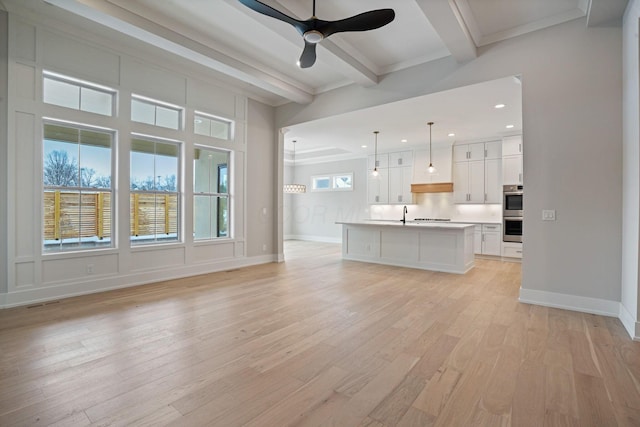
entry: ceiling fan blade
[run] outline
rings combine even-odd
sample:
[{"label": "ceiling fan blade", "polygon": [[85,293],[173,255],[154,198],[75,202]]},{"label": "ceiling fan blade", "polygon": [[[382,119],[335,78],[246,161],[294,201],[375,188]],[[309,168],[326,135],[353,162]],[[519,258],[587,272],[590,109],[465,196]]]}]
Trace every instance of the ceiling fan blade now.
[{"label": "ceiling fan blade", "polygon": [[277,19],[290,24],[295,27],[297,31],[301,34],[308,30],[308,25],[303,21],[298,20],[283,13],[259,1],[255,0],[239,0],[240,3],[253,10],[264,15]]},{"label": "ceiling fan blade", "polygon": [[323,21],[316,29],[322,33],[325,38],[332,34],[340,32],[366,31],[376,29],[386,25],[393,21],[395,17],[395,13],[393,9],[380,9],[366,12],[344,19],[336,21]]},{"label": "ceiling fan blade", "polygon": [[309,68],[315,63],[316,59],[316,43],[310,43],[305,41],[305,46],[299,61],[300,64],[300,68]]}]

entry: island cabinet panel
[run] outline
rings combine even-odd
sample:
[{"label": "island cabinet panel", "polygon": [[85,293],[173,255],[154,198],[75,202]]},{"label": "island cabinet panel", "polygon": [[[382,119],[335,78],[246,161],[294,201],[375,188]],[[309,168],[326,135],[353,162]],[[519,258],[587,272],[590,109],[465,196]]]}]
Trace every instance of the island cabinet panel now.
[{"label": "island cabinet panel", "polygon": [[398,233],[397,230],[391,229],[383,229],[381,232],[381,257],[387,259],[417,262],[420,254],[415,249],[419,243],[419,235],[416,233]]},{"label": "island cabinet panel", "polygon": [[353,227],[343,229],[343,253],[345,253],[349,256],[358,257],[362,256],[367,257],[373,256],[378,257],[380,256],[380,234],[378,230],[359,227]]},{"label": "island cabinet panel", "polygon": [[362,221],[360,222],[339,222],[343,227],[342,255],[344,259],[413,268],[463,274],[470,270],[474,265],[474,225],[468,224],[423,224],[409,223],[403,224],[398,221]]}]

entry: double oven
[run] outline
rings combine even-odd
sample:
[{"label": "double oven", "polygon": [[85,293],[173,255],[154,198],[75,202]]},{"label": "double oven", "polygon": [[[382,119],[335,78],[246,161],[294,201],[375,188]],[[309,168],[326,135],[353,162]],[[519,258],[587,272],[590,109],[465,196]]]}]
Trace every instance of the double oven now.
[{"label": "double oven", "polygon": [[523,205],[523,185],[505,185],[503,188],[503,242],[522,242]]}]

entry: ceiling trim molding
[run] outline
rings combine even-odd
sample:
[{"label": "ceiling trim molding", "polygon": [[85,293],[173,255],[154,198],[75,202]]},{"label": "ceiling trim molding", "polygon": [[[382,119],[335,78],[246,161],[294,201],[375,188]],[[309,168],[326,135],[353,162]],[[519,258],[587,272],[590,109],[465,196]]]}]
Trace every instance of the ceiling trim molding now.
[{"label": "ceiling trim molding", "polygon": [[622,18],[625,12],[627,6],[628,0],[590,0],[587,9],[587,27],[593,27],[609,25],[615,25],[617,26],[622,24]]},{"label": "ceiling trim molding", "polygon": [[313,99],[312,90],[301,83],[295,86],[277,77],[273,73],[262,70],[194,41],[116,6],[102,1],[90,0],[43,0],[47,3],[90,20],[137,39],[242,81],[297,103],[304,104],[310,103]]},{"label": "ceiling trim molding", "polygon": [[455,0],[415,0],[418,5],[456,61],[462,63],[477,58],[477,49],[471,34],[463,17],[454,1]]}]

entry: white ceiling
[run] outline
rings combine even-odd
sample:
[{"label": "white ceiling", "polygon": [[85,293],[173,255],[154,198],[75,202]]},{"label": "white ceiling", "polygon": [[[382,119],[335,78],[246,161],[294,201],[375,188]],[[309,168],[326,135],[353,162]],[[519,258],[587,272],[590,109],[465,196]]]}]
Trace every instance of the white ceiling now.
[{"label": "white ceiling", "polygon": [[[255,12],[235,0],[1,0],[6,6],[47,3],[191,60],[238,81],[237,86],[260,101],[276,106],[290,102],[311,103],[316,94],[346,85],[375,86],[385,74],[450,55],[461,63],[477,57],[477,47],[586,16],[587,26],[602,25],[620,21],[628,0],[317,0],[316,15],[323,20],[341,19],[374,9],[394,8],[396,19],[387,26],[367,32],[334,34],[320,43],[315,66],[302,70],[295,65],[303,48],[302,37],[288,24]],[[438,95],[434,98],[417,99],[352,114],[351,120],[335,116],[334,122],[302,124],[291,129],[286,138],[289,142],[294,134],[311,149],[316,144],[332,144],[343,148],[349,146],[345,139],[361,146],[360,133],[371,134],[371,123],[379,123],[382,142],[396,140],[403,131],[411,141],[418,141],[428,120],[434,120],[434,134],[453,128],[460,138],[490,136],[484,132],[497,136],[507,111],[484,117],[480,112],[480,105],[463,120],[453,115],[462,108],[449,105],[464,98],[464,91],[458,94]],[[295,18],[306,19],[311,16],[312,0],[261,0],[267,4]],[[330,126],[342,126],[341,136],[321,132]],[[483,127],[471,132],[474,117],[483,117]],[[395,119],[386,123],[376,116],[381,112]],[[495,101],[489,98],[477,102],[486,106]],[[415,122],[409,122],[411,110]],[[361,121],[361,127],[349,125]],[[519,123],[514,115],[511,121]]]}]

